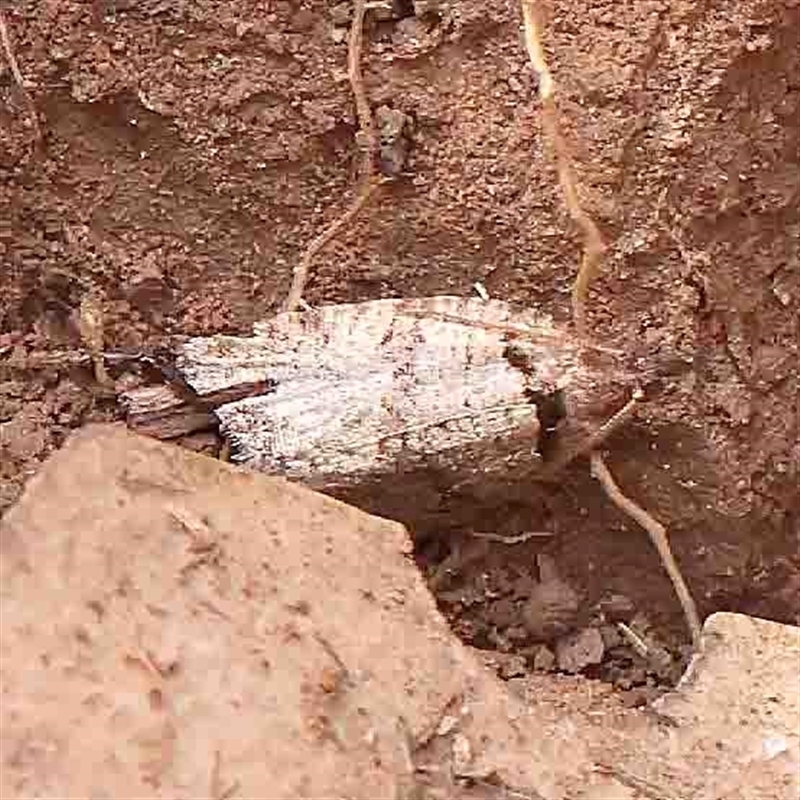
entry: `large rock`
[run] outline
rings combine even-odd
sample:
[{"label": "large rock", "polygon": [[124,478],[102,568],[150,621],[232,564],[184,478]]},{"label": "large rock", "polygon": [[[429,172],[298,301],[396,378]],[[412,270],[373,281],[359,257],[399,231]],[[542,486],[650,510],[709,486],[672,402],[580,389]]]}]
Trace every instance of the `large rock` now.
[{"label": "large rock", "polygon": [[550,800],[649,796],[796,800],[800,754],[797,629],[735,615],[715,615],[706,623],[705,648],[682,685],[662,702],[657,715],[624,708],[604,684],[562,676],[535,676],[509,692],[449,632],[410,557],[410,542],[403,528],[282,480],[247,474],[219,462],[130,434],[112,425],[84,429],[47,463],[0,526],[2,612],[0,646],[0,795],[4,798],[352,798],[400,800],[470,796],[459,776],[470,775],[487,798],[509,796],[505,789]]},{"label": "large rock", "polygon": [[[507,750],[514,732],[507,725],[509,697],[448,630],[410,557],[411,544],[404,528],[283,480],[244,473],[220,462],[128,433],[114,426],[100,426],[79,432],[32,480],[23,499],[5,518],[0,529],[2,605],[1,682],[2,764],[1,797],[219,797],[235,785],[235,798],[397,798],[413,784],[411,749],[432,737],[446,708],[454,708],[463,737],[493,715],[507,730],[493,732],[490,746],[472,746],[476,761]],[[540,782],[555,793],[550,740],[538,744],[524,736],[543,767],[513,766],[523,784]]]}]

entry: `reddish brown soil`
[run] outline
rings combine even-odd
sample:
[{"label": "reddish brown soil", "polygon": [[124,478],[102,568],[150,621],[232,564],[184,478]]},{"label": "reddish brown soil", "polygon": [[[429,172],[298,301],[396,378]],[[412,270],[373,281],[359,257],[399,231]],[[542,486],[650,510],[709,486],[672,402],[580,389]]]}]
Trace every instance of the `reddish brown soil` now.
[{"label": "reddish brown soil", "polygon": [[[153,349],[177,335],[240,331],[275,309],[287,291],[293,267],[310,238],[347,206],[357,165],[354,106],[346,77],[343,8],[320,2],[22,0],[5,13],[12,43],[40,122],[38,142],[30,110],[7,67],[0,72],[0,166],[4,212],[0,234],[0,509],[14,502],[27,478],[73,427],[117,413],[112,397],[97,391],[88,369],[23,366],[30,353],[79,347],[77,308],[89,291],[102,293],[107,351]],[[797,325],[799,258],[800,11],[796,3],[776,0],[713,4],[698,0],[620,4],[594,0],[549,3],[548,48],[585,200],[611,245],[603,274],[593,287],[590,317],[596,337],[639,355],[685,366],[624,432],[609,443],[609,461],[623,487],[669,526],[674,547],[704,614],[723,607],[795,622],[800,618],[798,530]],[[363,62],[369,102],[401,110],[414,122],[406,169],[317,261],[305,297],[312,303],[436,293],[470,293],[477,279],[496,297],[543,308],[565,321],[580,243],[560,202],[540,125],[533,75],[522,44],[515,2],[465,0],[457,3],[416,3],[434,11],[401,19],[370,20]],[[471,564],[464,577],[517,564],[526,570],[543,548],[590,605],[613,591],[623,593],[653,621],[682,636],[679,608],[645,535],[615,513],[581,463],[575,465],[557,491],[536,493],[471,525],[508,533],[544,525],[558,534],[544,543],[495,548],[490,558]],[[471,624],[482,625],[480,604]]]}]

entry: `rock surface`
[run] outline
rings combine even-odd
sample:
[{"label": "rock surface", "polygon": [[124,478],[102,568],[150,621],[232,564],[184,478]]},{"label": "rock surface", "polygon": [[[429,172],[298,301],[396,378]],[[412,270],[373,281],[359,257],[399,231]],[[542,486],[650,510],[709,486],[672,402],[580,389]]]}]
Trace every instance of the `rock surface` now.
[{"label": "rock surface", "polygon": [[35,475],[20,503],[0,523],[0,577],[2,637],[0,641],[0,796],[7,798],[116,797],[357,798],[470,797],[464,775],[505,791],[552,800],[636,797],[636,786],[656,787],[660,797],[795,800],[798,793],[800,690],[797,680],[800,632],[795,628],[732,614],[716,614],[705,623],[704,649],[677,690],[657,703],[657,715],[623,707],[609,686],[575,677],[538,675],[516,682],[512,696],[447,629],[409,556],[410,541],[402,528],[285,481],[247,474],[220,462],[130,434],[113,425],[83,429]]}]

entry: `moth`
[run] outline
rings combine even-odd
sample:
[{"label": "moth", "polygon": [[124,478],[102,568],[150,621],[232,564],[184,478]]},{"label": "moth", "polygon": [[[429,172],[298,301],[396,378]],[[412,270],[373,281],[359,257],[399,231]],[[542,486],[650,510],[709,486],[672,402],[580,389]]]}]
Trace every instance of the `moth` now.
[{"label": "moth", "polygon": [[[252,336],[214,336],[189,339],[179,350],[175,368],[183,391],[154,401],[151,389],[128,393],[129,424],[146,429],[158,417],[158,427],[181,409],[194,424],[210,413],[218,423],[221,435],[230,443],[232,459],[264,472],[283,475],[322,489],[357,485],[377,478],[432,469],[459,485],[503,474],[536,474],[551,456],[590,431],[591,409],[607,405],[621,385],[615,355],[584,345],[538,310],[516,310],[502,300],[437,296],[412,299],[386,299],[283,313],[255,325]],[[174,435],[182,426],[165,424]]]}]

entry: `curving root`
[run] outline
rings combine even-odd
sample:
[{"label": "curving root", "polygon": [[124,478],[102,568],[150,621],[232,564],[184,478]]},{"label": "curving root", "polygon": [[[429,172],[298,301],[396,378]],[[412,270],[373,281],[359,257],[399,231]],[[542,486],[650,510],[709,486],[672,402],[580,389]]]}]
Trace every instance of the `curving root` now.
[{"label": "curving root", "polygon": [[362,78],[360,65],[363,37],[363,28],[366,5],[365,0],[355,0],[348,44],[348,75],[355,101],[359,130],[355,138],[361,153],[358,188],[350,206],[310,242],[295,268],[291,287],[282,307],[282,311],[293,311],[300,305],[312,262],[318,253],[322,251],[332,239],[356,217],[378,187],[387,180],[375,175],[375,162],[379,144],[378,137]]},{"label": "curving root", "polygon": [[35,105],[25,85],[24,80],[13,50],[4,14],[0,9],[0,45],[14,80],[18,87],[31,117],[31,123],[33,128],[34,136],[37,141],[41,139],[41,131],[39,125],[38,116]]},{"label": "curving root", "polygon": [[535,0],[521,0],[526,46],[531,63],[539,78],[539,95],[542,106],[542,117],[545,134],[554,152],[559,183],[566,205],[571,217],[583,235],[583,252],[578,273],[573,284],[572,296],[573,318],[578,334],[582,338],[587,338],[586,313],[589,285],[599,270],[600,263],[606,248],[599,230],[592,217],[582,208],[579,197],[578,185],[570,153],[560,127],[555,95],[555,84],[544,55],[541,32],[542,28],[540,4]]},{"label": "curving root", "polygon": [[691,636],[694,649],[699,651],[701,644],[701,625],[695,604],[672,552],[669,543],[666,528],[657,521],[646,511],[624,495],[616,483],[599,452],[595,451],[591,455],[591,473],[601,484],[609,498],[619,509],[632,518],[647,531],[661,559],[663,565],[673,584],[675,591],[684,613]]},{"label": "curving root", "polygon": [[[541,7],[537,0],[521,0],[526,46],[532,65],[538,76],[544,131],[554,151],[558,178],[565,203],[573,220],[582,232],[584,243],[580,268],[573,284],[572,297],[573,319],[579,337],[587,339],[586,310],[589,286],[598,271],[606,247],[593,218],[581,207],[575,174],[569,150],[560,128],[555,97],[555,84],[546,61],[542,45]],[[694,648],[699,650],[701,643],[701,626],[696,607],[670,548],[665,527],[623,494],[596,448],[623,423],[634,414],[642,393],[638,389],[630,401],[585,442],[553,464],[545,477],[550,479],[574,459],[586,453],[590,454],[592,475],[600,482],[611,501],[647,531],[671,580],[683,610],[691,635]]]},{"label": "curving root", "polygon": [[585,440],[576,447],[566,452],[559,458],[554,459],[542,475],[542,479],[546,481],[557,479],[561,471],[573,461],[592,452],[635,415],[639,403],[645,395],[641,389],[636,389],[632,396],[622,408],[616,412]]}]

